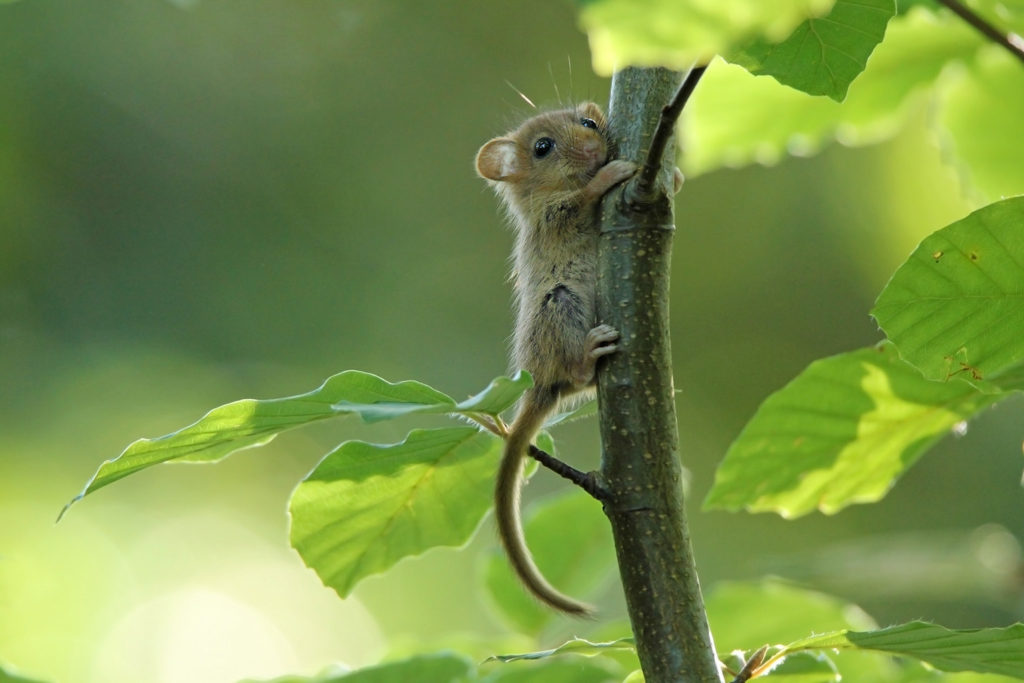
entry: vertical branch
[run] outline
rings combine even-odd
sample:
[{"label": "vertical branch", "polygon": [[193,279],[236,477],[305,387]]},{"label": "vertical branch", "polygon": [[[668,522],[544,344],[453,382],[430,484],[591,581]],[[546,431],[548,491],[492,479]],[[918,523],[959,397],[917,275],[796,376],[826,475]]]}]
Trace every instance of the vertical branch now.
[{"label": "vertical branch", "polygon": [[[643,671],[648,683],[705,683],[722,681],[701,595],[684,512],[669,338],[669,277],[674,211],[666,189],[673,186],[674,153],[663,154],[654,192],[638,192],[639,176],[608,195],[603,205],[599,250],[598,319],[620,330],[620,352],[609,356],[598,376],[603,451],[601,473],[608,496],[603,506],[612,526],[621,577]],[[682,74],[662,69],[630,69],[617,73],[613,79],[609,120],[620,157],[642,164],[652,144],[663,106],[679,89]]]}]

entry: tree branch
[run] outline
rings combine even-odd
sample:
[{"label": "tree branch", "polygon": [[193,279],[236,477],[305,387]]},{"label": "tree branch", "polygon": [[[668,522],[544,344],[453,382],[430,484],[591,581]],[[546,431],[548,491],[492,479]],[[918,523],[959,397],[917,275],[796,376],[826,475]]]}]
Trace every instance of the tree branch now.
[{"label": "tree branch", "polygon": [[558,459],[535,446],[531,445],[528,450],[529,455],[546,468],[575,484],[599,501],[604,502],[609,499],[609,493],[601,484],[595,472],[585,473]]},{"label": "tree branch", "polygon": [[938,2],[952,11],[970,25],[997,44],[1003,47],[1024,63],[1024,39],[1012,32],[1004,33],[957,0],[938,0]]},{"label": "tree branch", "polygon": [[[598,321],[615,326],[620,332],[619,351],[607,357],[597,372],[602,444],[602,479],[610,497],[603,506],[612,528],[624,591],[642,668],[648,683],[706,683],[723,681],[704,610],[684,512],[668,326],[670,256],[674,229],[673,207],[667,193],[675,172],[674,148],[667,134],[661,146],[667,151],[652,163],[657,170],[653,193],[645,197],[635,187],[643,181],[637,177],[604,197],[598,264]],[[629,68],[614,75],[608,121],[621,158],[640,163],[655,144],[654,136],[666,102],[681,90],[682,74],[666,70]]]},{"label": "tree branch", "polygon": [[651,198],[656,191],[656,181],[661,169],[665,149],[672,136],[678,119],[686,103],[706,69],[706,66],[698,66],[691,70],[681,84],[670,102],[662,108],[660,117],[644,162],[638,174],[636,189],[638,197]]}]

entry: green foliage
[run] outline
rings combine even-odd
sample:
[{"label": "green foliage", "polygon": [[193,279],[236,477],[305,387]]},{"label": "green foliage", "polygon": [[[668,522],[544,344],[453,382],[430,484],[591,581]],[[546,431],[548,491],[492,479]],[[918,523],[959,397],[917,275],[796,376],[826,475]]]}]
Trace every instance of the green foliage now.
[{"label": "green foliage", "polygon": [[[856,53],[867,61],[863,72],[853,83],[837,78],[834,83],[850,85],[847,98],[840,104],[808,93],[840,98],[846,87],[826,88],[831,79],[813,79],[820,65],[799,52],[814,46],[795,37],[773,47],[762,43],[730,57],[755,73],[769,73],[795,90],[716,61],[695,94],[683,132],[686,154],[681,164],[689,176],[726,166],[738,166],[752,163],[773,164],[788,154],[808,155],[833,139],[849,145],[870,144],[894,135],[905,125],[923,98],[927,98],[936,113],[930,120],[968,190],[981,201],[1024,192],[1020,136],[1005,136],[1024,116],[1024,76],[1019,61],[989,43],[960,19],[932,4],[913,8],[890,21],[884,40],[872,54],[866,41]],[[1020,31],[1024,21],[1024,4],[987,1],[976,3],[976,9],[999,27]],[[794,66],[775,70],[775,62]],[[843,3],[837,3],[832,13],[841,12]]]},{"label": "green foliage", "polygon": [[469,416],[484,415],[493,417],[510,406],[532,382],[528,373],[521,373],[512,379],[501,377],[496,379],[481,393],[457,404],[452,398],[419,382],[411,381],[391,383],[369,373],[349,370],[330,377],[318,388],[310,392],[284,398],[263,400],[246,399],[230,403],[212,410],[194,424],[156,439],[140,439],[132,443],[117,457],[103,463],[82,491],[66,505],[61,515],[73,504],[93,492],[124,477],[155,465],[171,461],[202,463],[215,462],[239,450],[266,445],[281,432],[328,418],[357,413],[367,423],[418,413],[448,413]]},{"label": "green foliage", "polygon": [[[1004,54],[985,48],[977,34],[931,2],[902,3],[898,14],[892,0],[786,0],[772,3],[579,0],[581,22],[589,33],[596,68],[606,72],[626,64],[655,64],[681,68],[720,53],[735,64],[715,61],[687,113],[687,168],[691,173],[814,151],[832,138],[854,144],[878,140],[899,130],[922,97],[931,98],[943,143],[977,197],[992,198],[1024,190],[1022,136],[1009,135],[1024,117],[1024,71]],[[705,504],[709,508],[776,512],[788,518],[878,500],[937,440],[1024,386],[1024,197],[994,203],[924,239],[880,295],[872,313],[889,339],[878,345],[819,360],[764,402],[727,452]],[[528,374],[497,378],[480,393],[462,402],[417,381],[392,383],[362,371],[336,374],[311,392],[279,399],[237,401],[212,410],[195,423],[158,439],[140,439],[103,465],[69,505],[111,483],[165,461],[214,463],[237,451],[267,444],[282,431],[352,413],[369,423],[417,414],[451,415],[477,424],[413,430],[398,444],[346,441],[328,454],[295,489],[289,502],[291,544],[325,584],[346,598],[361,580],[438,546],[464,546],[491,506],[491,486],[502,448],[500,417],[533,383]],[[772,646],[757,673],[781,682],[971,680],[932,672],[975,672],[1024,678],[1024,626],[956,631],[918,621],[881,629],[849,603],[775,582],[719,585],[707,602],[718,647],[741,652],[727,661],[735,671],[761,644]],[[479,666],[459,654],[425,654],[352,672],[333,668],[313,677],[283,677],[272,683],[381,682],[415,680],[504,682],[642,680],[632,639],[612,637],[605,643],[575,638],[558,647],[495,657]],[[594,500],[578,492],[537,506],[524,527],[545,576],[574,594],[593,593],[612,567],[610,534]],[[522,633],[537,639],[553,618],[524,594],[501,557],[494,555],[486,567],[486,584],[501,616]],[[1024,26],[1024,11],[981,0],[978,11],[1012,29]],[[548,427],[595,414],[592,402],[551,419]],[[540,447],[555,452],[550,434],[541,434]],[[31,682],[0,670],[0,681]],[[888,654],[914,661],[895,664]]]},{"label": "green foliage", "polygon": [[18,674],[13,673],[13,671],[4,667],[0,666],[0,683],[45,683],[37,679],[25,677]]},{"label": "green foliage", "polygon": [[[681,162],[687,174],[694,175],[725,166],[735,167],[752,163],[773,164],[788,154],[808,155],[835,138],[845,144],[870,144],[892,136],[904,125],[922,95],[931,96],[940,91],[940,77],[949,65],[972,59],[983,41],[967,26],[954,17],[918,10],[889,21],[885,39],[871,56],[864,71],[850,87],[847,98],[841,103],[784,87],[769,79],[757,78],[742,69],[716,61],[706,75],[687,110],[687,124],[683,129],[685,156]],[[967,137],[986,137],[985,128],[975,129]],[[983,119],[1000,113],[987,109],[977,114]]]},{"label": "green foliage", "polygon": [[[927,237],[893,276],[878,299],[872,313],[887,336],[898,346],[901,357],[919,369],[926,379],[941,381],[960,378],[986,392],[1021,388],[1019,376],[1024,355],[1024,197],[1017,197],[987,206]],[[1016,372],[1017,378],[1005,377]]]},{"label": "green foliage", "polygon": [[895,12],[894,0],[837,0],[830,13],[823,16],[809,18],[801,24],[782,42],[774,43],[764,40],[757,40],[743,47],[737,54],[729,56],[730,60],[743,66],[754,75],[770,75],[783,84],[812,95],[825,95],[837,101],[843,100],[851,83],[864,70],[868,58],[884,36],[886,25]]},{"label": "green foliage", "polygon": [[[967,187],[982,201],[989,201],[1021,192],[1024,187],[1024,164],[1019,163],[1024,151],[1024,135],[1000,135],[999,131],[1014,130],[1024,115],[1024,72],[1019,61],[999,49],[989,46],[970,65],[968,71],[939,93],[937,122],[940,135],[949,157],[960,172]],[[1024,23],[1024,10],[1018,16]]]},{"label": "green foliage", "polygon": [[[456,683],[458,681],[469,681],[474,671],[474,665],[463,656],[452,653],[439,653],[415,656],[404,660],[385,663],[351,672],[332,668],[311,677],[289,676],[281,677],[261,683],[405,683],[411,681],[432,681]],[[254,680],[242,683],[260,683]]]},{"label": "green foliage", "polygon": [[[1024,679],[1024,625],[1003,628],[952,630],[918,621],[881,629],[854,606],[837,599],[773,580],[756,583],[722,583],[709,593],[706,605],[719,650],[733,655],[721,654],[720,659],[735,672],[761,644],[771,645],[756,676],[785,683],[849,680],[900,683],[921,680],[956,683],[966,683],[975,679],[958,675],[948,676],[922,668],[917,662],[924,662],[942,672],[975,671]],[[624,638],[606,642],[573,639],[558,647],[534,652],[496,656],[492,659],[513,665],[526,661],[544,661],[580,654],[601,660],[635,652],[632,639]],[[871,653],[883,653],[904,658],[900,663]],[[788,637],[794,639],[787,645],[771,644]],[[799,634],[815,631],[820,634],[804,637]],[[746,654],[733,648],[746,648]]]},{"label": "green foliage", "polygon": [[784,650],[792,652],[808,649],[835,649],[858,648],[919,659],[942,671],[953,672],[970,671],[1005,675],[1024,680],[1024,624],[1017,624],[1009,627],[953,630],[925,622],[917,621],[868,632],[844,631],[817,635],[789,644]]},{"label": "green foliage", "polygon": [[345,598],[361,578],[387,570],[402,558],[421,553],[435,546],[457,546],[467,542],[491,504],[491,488],[501,451],[501,440],[472,426],[446,429],[415,430],[400,444],[382,446],[356,441],[347,442],[327,455],[294,491],[289,506],[291,518],[291,542],[306,564],[317,572],[324,583]]},{"label": "green foliage", "polygon": [[494,660],[505,662],[542,659],[558,655],[571,654],[590,656],[600,655],[608,651],[622,650],[631,651],[635,650],[632,638],[624,638],[609,642],[595,643],[584,639],[576,638],[553,649],[522,654],[502,655],[494,656]]},{"label": "green foliage", "polygon": [[814,510],[833,513],[852,503],[877,501],[931,445],[993,403],[1024,387],[1024,268],[1024,198],[1014,198],[986,207],[926,238],[894,275],[878,299],[873,314],[891,341],[873,349],[864,349],[817,361],[789,384],[768,398],[729,449],[706,501],[708,507],[770,511],[792,518]]},{"label": "green foliage", "polygon": [[588,34],[595,71],[606,74],[628,65],[647,66],[659,65],[680,69],[687,68],[696,61],[705,61],[716,54],[731,52],[736,47],[752,40],[765,39],[771,42],[782,40],[809,16],[820,16],[829,10],[835,0],[780,0],[770,3],[752,3],[745,0],[721,0],[717,2],[675,2],[668,0],[578,0],[581,23]]},{"label": "green foliage", "polygon": [[932,445],[955,427],[998,399],[963,383],[937,383],[923,379],[918,371],[899,359],[895,348],[889,343],[813,362],[802,374],[765,400],[728,451],[705,503],[708,508],[775,512],[791,518],[816,510],[832,514],[852,503],[874,502],[884,496],[896,480]]}]

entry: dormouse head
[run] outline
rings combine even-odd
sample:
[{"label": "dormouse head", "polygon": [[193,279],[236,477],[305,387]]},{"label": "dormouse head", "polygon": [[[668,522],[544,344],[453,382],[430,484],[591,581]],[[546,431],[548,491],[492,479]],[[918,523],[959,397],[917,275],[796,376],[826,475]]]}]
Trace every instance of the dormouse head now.
[{"label": "dormouse head", "polygon": [[587,102],[574,108],[540,114],[525,121],[520,127],[504,136],[490,140],[479,151],[476,158],[476,168],[479,175],[491,182],[519,186],[525,191],[534,192],[546,190],[569,190],[583,187],[608,160],[608,147],[604,114],[596,104]]}]

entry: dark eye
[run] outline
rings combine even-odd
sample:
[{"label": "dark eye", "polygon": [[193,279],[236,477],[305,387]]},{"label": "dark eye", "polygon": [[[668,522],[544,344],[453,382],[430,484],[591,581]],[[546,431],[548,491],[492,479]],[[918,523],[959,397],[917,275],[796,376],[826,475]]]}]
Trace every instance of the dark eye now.
[{"label": "dark eye", "polygon": [[593,119],[587,118],[581,118],[580,122],[582,126],[593,129],[598,129],[598,125]]},{"label": "dark eye", "polygon": [[555,146],[555,141],[549,137],[542,137],[535,142],[534,147],[534,156],[537,158],[544,158]]}]

